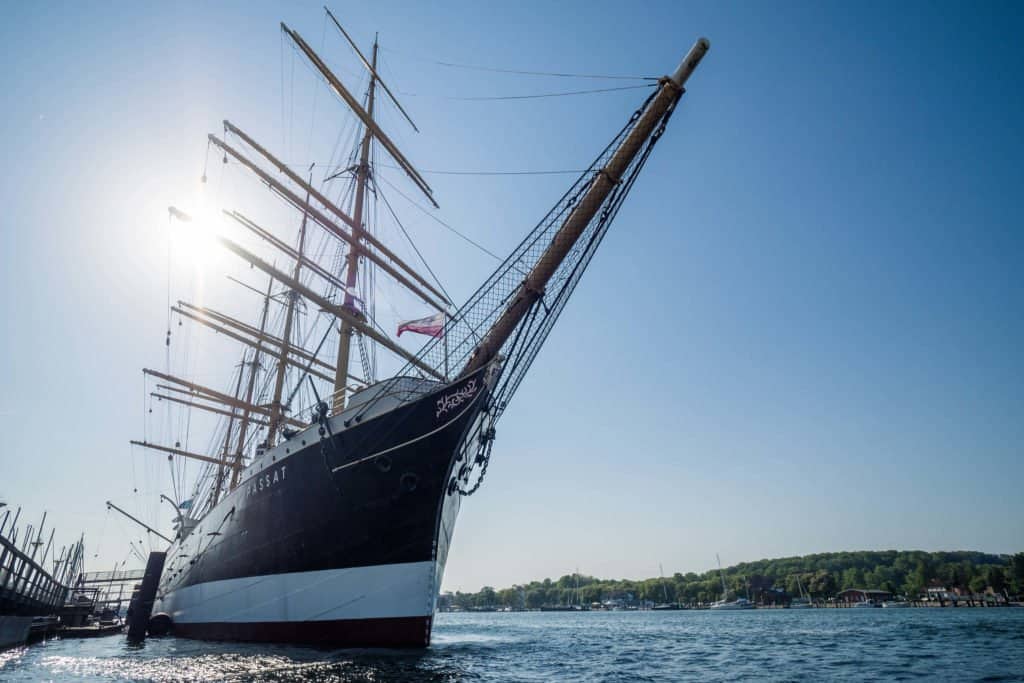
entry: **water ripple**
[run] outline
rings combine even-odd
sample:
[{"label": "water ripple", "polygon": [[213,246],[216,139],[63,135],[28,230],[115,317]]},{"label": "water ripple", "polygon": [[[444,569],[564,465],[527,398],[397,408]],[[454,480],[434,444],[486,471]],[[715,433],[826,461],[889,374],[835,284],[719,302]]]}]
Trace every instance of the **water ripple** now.
[{"label": "water ripple", "polygon": [[209,643],[170,638],[153,639],[138,647],[127,646],[123,638],[55,641],[0,652],[0,681],[68,680],[73,681],[420,681],[649,681],[658,683],[683,680],[857,681],[926,680],[1024,681],[1024,609],[959,609],[758,611],[725,613],[675,612],[441,614],[437,616],[433,646],[426,650],[325,650],[271,645]]}]

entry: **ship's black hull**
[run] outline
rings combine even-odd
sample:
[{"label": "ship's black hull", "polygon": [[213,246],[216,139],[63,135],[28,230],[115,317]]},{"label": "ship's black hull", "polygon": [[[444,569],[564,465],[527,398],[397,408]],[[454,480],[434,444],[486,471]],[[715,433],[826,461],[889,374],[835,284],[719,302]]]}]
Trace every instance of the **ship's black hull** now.
[{"label": "ship's black hull", "polygon": [[483,373],[476,373],[421,398],[361,422],[350,417],[348,427],[333,418],[323,439],[314,427],[292,437],[247,470],[239,486],[223,499],[184,540],[171,546],[153,611],[170,614],[176,635],[199,638],[303,643],[341,647],[372,646],[404,647],[428,645],[433,611],[461,494],[448,489],[465,464],[464,442],[486,399]]},{"label": "ship's black hull", "polygon": [[175,627],[175,635],[188,638],[207,640],[254,642],[293,643],[319,647],[372,648],[396,648],[425,647],[429,644],[432,622],[432,616],[413,617],[367,618],[336,620],[244,622],[218,622],[181,624]]}]

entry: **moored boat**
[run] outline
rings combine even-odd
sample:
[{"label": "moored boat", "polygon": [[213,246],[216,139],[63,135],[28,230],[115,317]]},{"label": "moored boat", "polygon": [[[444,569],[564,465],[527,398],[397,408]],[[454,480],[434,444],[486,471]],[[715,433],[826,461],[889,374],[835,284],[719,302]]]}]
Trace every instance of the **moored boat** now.
[{"label": "moored boat", "polygon": [[726,600],[720,600],[713,603],[709,606],[709,609],[714,610],[742,610],[755,609],[756,606],[751,602],[745,598],[738,598],[732,601]]},{"label": "moored boat", "polygon": [[728,600],[728,591],[722,570],[719,556],[716,553],[716,560],[718,565],[723,594],[721,599],[712,603],[708,609],[719,611],[732,610],[742,610],[755,609],[756,606],[746,598],[738,597],[733,600]]},{"label": "moored boat", "polygon": [[792,600],[788,606],[789,609],[807,609],[814,606],[809,594],[805,593],[801,582],[799,576],[797,576],[797,584],[800,598]]}]

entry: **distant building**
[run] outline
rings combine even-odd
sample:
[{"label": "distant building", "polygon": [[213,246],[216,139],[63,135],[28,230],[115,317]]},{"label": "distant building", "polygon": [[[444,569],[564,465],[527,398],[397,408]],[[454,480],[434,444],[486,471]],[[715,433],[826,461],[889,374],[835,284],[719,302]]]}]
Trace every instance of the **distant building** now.
[{"label": "distant building", "polygon": [[447,591],[439,594],[437,604],[437,610],[443,612],[450,611],[454,606],[454,593]]},{"label": "distant building", "polygon": [[772,587],[766,588],[759,588],[754,591],[755,601],[760,604],[765,605],[775,605],[788,604],[790,601],[790,597],[783,588]]},{"label": "distant building", "polygon": [[888,600],[892,598],[892,594],[887,591],[872,589],[847,589],[837,593],[837,599],[844,602],[852,603],[869,601],[878,602]]},{"label": "distant building", "polygon": [[996,593],[991,587],[987,587],[982,593],[974,593],[969,588],[962,586],[956,586],[952,588],[942,585],[937,581],[933,581],[931,585],[926,589],[927,599],[931,601],[943,602],[948,601],[955,606],[962,601],[971,604],[975,602],[991,602],[996,603],[1005,602],[1005,597]]}]

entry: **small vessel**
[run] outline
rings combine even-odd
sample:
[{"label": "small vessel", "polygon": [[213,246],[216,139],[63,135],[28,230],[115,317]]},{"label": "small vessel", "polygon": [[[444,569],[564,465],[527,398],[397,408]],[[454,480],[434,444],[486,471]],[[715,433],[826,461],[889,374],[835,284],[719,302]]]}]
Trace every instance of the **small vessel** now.
[{"label": "small vessel", "polygon": [[722,599],[711,604],[709,609],[718,611],[727,610],[742,610],[755,609],[755,605],[746,598],[738,597],[733,601],[728,600],[728,591],[722,570],[719,556],[716,554],[723,591]]},{"label": "small vessel", "polygon": [[742,610],[755,609],[755,605],[745,598],[742,597],[732,601],[722,600],[712,603],[709,609],[714,610]]},{"label": "small vessel", "polygon": [[538,609],[543,612],[576,612],[589,611],[590,607],[582,603],[580,599],[579,572],[578,567],[573,576],[575,581],[575,586],[574,591],[568,598],[566,604],[550,605],[543,606]]},{"label": "small vessel", "polygon": [[910,607],[910,602],[903,600],[884,600],[881,607],[890,609],[895,608],[906,608]]},{"label": "small vessel", "polygon": [[663,596],[664,602],[655,605],[650,609],[657,611],[670,611],[683,609],[679,602],[669,602],[667,591],[667,586],[664,575],[662,566],[659,562],[659,570],[663,591]]},{"label": "small vessel", "polygon": [[800,594],[800,598],[792,600],[789,606],[790,609],[805,609],[814,607],[809,594],[806,594],[802,586],[799,576],[797,577],[798,589]]},{"label": "small vessel", "polygon": [[866,600],[854,603],[853,607],[858,608],[877,608],[882,606],[871,599]]}]

